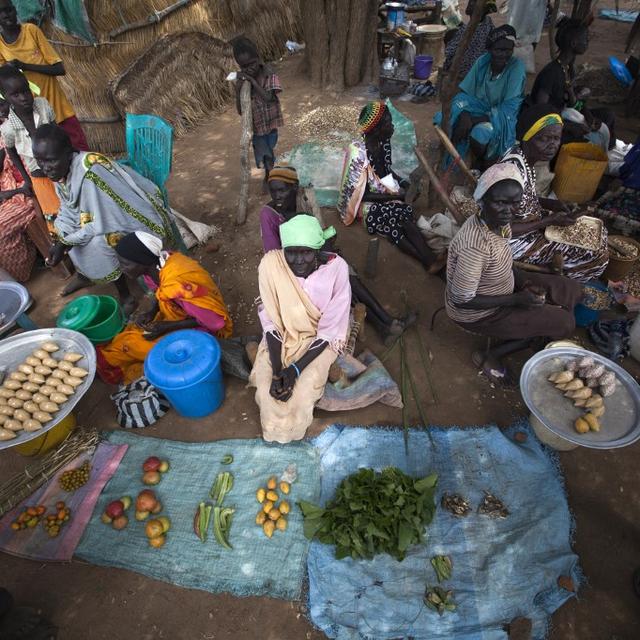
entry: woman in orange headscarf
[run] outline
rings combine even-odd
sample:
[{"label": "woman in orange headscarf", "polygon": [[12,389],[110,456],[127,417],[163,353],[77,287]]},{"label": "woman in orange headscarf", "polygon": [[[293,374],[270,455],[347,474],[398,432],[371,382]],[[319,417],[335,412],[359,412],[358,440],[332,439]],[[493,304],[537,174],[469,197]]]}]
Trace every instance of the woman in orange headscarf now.
[{"label": "woman in orange headscarf", "polygon": [[198,262],[180,253],[168,253],[162,250],[162,239],[145,232],[137,231],[123,237],[115,247],[122,272],[132,278],[143,277],[148,287],[156,293],[152,310],[140,315],[106,346],[97,348],[98,360],[98,371],[103,380],[110,383],[128,383],[142,376],[145,357],[160,338],[170,332],[182,329],[200,329],[222,338],[230,338],[232,331],[232,321],[219,289],[210,276]]}]

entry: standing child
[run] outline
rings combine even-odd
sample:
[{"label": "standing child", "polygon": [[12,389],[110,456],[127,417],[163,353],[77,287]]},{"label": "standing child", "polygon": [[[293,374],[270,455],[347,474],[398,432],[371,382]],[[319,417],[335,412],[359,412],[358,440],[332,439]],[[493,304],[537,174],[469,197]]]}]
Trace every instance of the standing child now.
[{"label": "standing child", "polygon": [[268,176],[275,163],[275,148],[278,138],[278,128],[284,124],[281,107],[278,96],[282,89],[278,75],[269,67],[262,62],[255,44],[247,38],[240,36],[232,40],[232,44],[234,57],[241,70],[237,75],[236,92],[237,113],[241,114],[240,97],[240,88],[243,81],[251,82],[251,91],[253,130],[253,145],[256,164],[257,168],[264,167],[264,176],[263,191],[268,191]]},{"label": "standing child", "polygon": [[84,151],[89,150],[85,135],[72,107],[60,86],[56,76],[65,75],[65,69],[60,57],[37,26],[30,23],[20,24],[17,19],[16,9],[10,0],[0,0],[0,64],[9,64],[24,72],[28,79],[40,88],[41,96],[47,100],[55,112],[56,122],[68,133],[75,148]]}]

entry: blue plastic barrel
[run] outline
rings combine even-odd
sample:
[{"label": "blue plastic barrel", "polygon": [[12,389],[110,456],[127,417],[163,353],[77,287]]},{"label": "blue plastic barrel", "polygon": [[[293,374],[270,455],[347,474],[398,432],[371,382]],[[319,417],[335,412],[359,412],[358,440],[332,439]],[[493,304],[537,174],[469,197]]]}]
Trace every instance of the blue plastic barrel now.
[{"label": "blue plastic barrel", "polygon": [[144,367],[145,375],[149,382],[165,395],[175,410],[184,417],[197,418],[206,416],[217,410],[224,400],[224,387],[221,366],[221,350],[216,338],[202,331],[190,329],[173,332],[162,339],[151,349],[145,360]]},{"label": "blue plastic barrel", "polygon": [[424,80],[429,78],[431,74],[432,70],[433,61],[433,57],[429,55],[416,55],[414,62],[414,78]]}]

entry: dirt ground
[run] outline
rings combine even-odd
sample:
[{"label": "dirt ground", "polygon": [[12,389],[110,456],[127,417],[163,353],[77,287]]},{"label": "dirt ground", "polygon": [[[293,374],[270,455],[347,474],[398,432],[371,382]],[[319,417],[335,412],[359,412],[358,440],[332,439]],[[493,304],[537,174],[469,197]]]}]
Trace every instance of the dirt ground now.
[{"label": "dirt ground", "polygon": [[[18,602],[41,607],[59,627],[61,640],[141,639],[226,639],[299,640],[325,637],[307,622],[305,605],[264,598],[238,598],[179,588],[127,571],[92,566],[76,561],[66,564],[42,564],[4,555],[0,557],[0,584],[12,590]],[[637,467],[640,443],[625,449],[605,452],[581,448],[560,455],[570,506],[576,518],[575,548],[587,580],[578,599],[569,602],[553,615],[551,640],[634,640],[640,627],[640,602],[631,590],[631,571],[640,564],[640,496]],[[231,107],[175,142],[174,170],[169,186],[173,206],[189,217],[220,226],[221,249],[214,253],[196,252],[204,265],[213,273],[231,309],[238,335],[259,332],[254,300],[257,294],[256,266],[261,255],[258,214],[262,201],[259,172],[253,171],[249,220],[243,228],[233,225],[239,181],[238,141],[240,136],[239,118]],[[483,343],[477,338],[462,332],[441,313],[433,332],[428,331],[431,315],[443,302],[443,281],[426,275],[422,268],[386,243],[381,243],[377,278],[366,282],[390,311],[399,315],[405,312],[402,291],[406,291],[410,306],[420,312],[418,328],[429,351],[438,402],[430,395],[418,354],[416,336],[408,334],[409,362],[416,378],[429,423],[450,426],[496,424],[503,428],[527,413],[518,393],[492,389],[471,364],[469,353]],[[228,378],[225,404],[213,415],[199,421],[184,420],[171,412],[144,435],[188,441],[207,441],[231,437],[253,438],[260,435],[258,412],[250,391],[238,380]],[[369,95],[365,86],[337,98],[319,94],[309,86],[301,69],[299,55],[278,63],[284,90],[281,101],[288,122],[310,109],[323,104],[365,103]],[[56,295],[63,284],[48,272],[39,271],[28,285],[36,304],[31,315],[40,326],[50,326],[65,302]],[[334,422],[356,425],[402,424],[401,411],[376,405],[357,412],[332,414],[318,411],[310,433],[315,434]],[[102,429],[116,428],[108,387],[97,381],[78,407],[78,423]],[[603,66],[609,54],[621,56],[629,25],[595,20],[588,61]],[[364,267],[367,239],[365,230],[340,226],[335,211],[325,210],[326,220],[338,229],[342,254],[360,270]],[[431,138],[430,122],[437,104],[417,105],[396,100],[395,105],[415,122],[420,141]],[[24,467],[25,460],[10,450],[0,453],[0,482]],[[631,142],[637,137],[639,121],[620,121],[617,136]],[[370,326],[362,343],[380,355],[385,349]],[[299,142],[285,125],[277,148],[282,152]],[[399,381],[399,358],[397,350],[386,362],[392,375]],[[549,57],[545,35],[537,53],[539,70]],[[416,406],[408,407],[411,423],[420,422]],[[433,211],[423,199],[418,208],[420,213]],[[515,370],[529,354],[511,362]],[[635,375],[640,369],[629,364]]]}]

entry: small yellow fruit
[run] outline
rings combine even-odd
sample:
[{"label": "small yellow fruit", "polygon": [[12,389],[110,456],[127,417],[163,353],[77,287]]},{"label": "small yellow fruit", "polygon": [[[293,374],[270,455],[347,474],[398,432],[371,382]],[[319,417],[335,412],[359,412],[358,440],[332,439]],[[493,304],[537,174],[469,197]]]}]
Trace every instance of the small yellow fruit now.
[{"label": "small yellow fruit", "polygon": [[272,508],[267,514],[270,520],[276,521],[281,517],[281,513],[279,509],[275,508]]},{"label": "small yellow fruit", "polygon": [[270,490],[266,493],[266,499],[275,503],[276,502],[278,501],[279,497],[276,491]]},{"label": "small yellow fruit", "polygon": [[263,511],[268,514],[270,510],[274,507],[274,503],[271,501],[266,501],[263,505]]},{"label": "small yellow fruit", "polygon": [[285,531],[287,527],[287,522],[286,518],[282,517],[280,517],[276,522],[276,528],[281,531]]},{"label": "small yellow fruit", "polygon": [[284,481],[280,482],[279,487],[282,493],[287,494],[289,494],[290,490],[290,484],[287,482]]},{"label": "small yellow fruit", "polygon": [[255,521],[257,525],[263,525],[267,519],[267,514],[261,509],[258,513],[256,517]]},{"label": "small yellow fruit", "polygon": [[290,511],[290,506],[288,502],[284,500],[283,500],[278,507],[278,508],[282,514],[288,514]]},{"label": "small yellow fruit", "polygon": [[277,485],[277,480],[275,476],[271,476],[268,481],[267,484],[267,488],[271,490],[275,489]]},{"label": "small yellow fruit", "polygon": [[266,493],[264,488],[259,488],[256,493],[256,498],[259,503],[263,503],[264,502]]},{"label": "small yellow fruit", "polygon": [[264,522],[263,526],[263,530],[265,534],[268,538],[271,538],[274,532],[275,528],[275,524],[272,520],[268,520]]},{"label": "small yellow fruit", "polygon": [[582,418],[578,418],[575,422],[575,429],[578,433],[583,434],[588,432],[590,428],[589,424],[586,420]]},{"label": "small yellow fruit", "polygon": [[592,431],[599,432],[600,430],[600,424],[596,416],[591,413],[588,413],[583,416],[584,420],[588,423],[589,427]]}]

